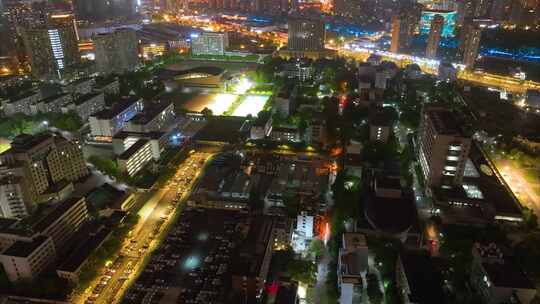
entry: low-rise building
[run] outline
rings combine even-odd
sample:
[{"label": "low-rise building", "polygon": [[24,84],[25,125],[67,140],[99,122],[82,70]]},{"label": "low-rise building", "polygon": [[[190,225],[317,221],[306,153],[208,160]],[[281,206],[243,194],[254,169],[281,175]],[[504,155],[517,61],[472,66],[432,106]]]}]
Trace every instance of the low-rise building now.
[{"label": "low-rise building", "polygon": [[255,217],[250,219],[249,230],[246,238],[240,246],[236,255],[232,263],[232,274],[231,283],[232,291],[244,295],[245,299],[250,299],[249,302],[262,296],[262,294],[269,269],[274,246],[273,240],[275,235],[274,227],[276,219],[267,217]]},{"label": "low-rise building", "polygon": [[87,94],[91,92],[95,83],[95,79],[91,78],[82,78],[77,80],[73,81],[66,85],[66,91],[74,95],[83,95]]},{"label": "low-rise building", "polygon": [[398,257],[396,267],[396,283],[402,303],[409,304],[420,304],[445,303],[445,297],[442,288],[443,283],[440,274],[435,268],[432,260],[426,252],[410,252],[402,251]]},{"label": "low-rise building", "polygon": [[94,86],[94,90],[97,91],[102,92],[107,95],[114,95],[119,94],[120,89],[120,85],[118,77],[109,77],[96,81],[96,83]]},{"label": "low-rise building", "polygon": [[56,253],[54,244],[51,238],[43,235],[40,235],[29,241],[17,241],[0,254],[0,261],[7,276],[9,281],[14,282],[25,280],[32,280],[42,272],[49,265],[56,259]]},{"label": "low-rise building", "polygon": [[112,230],[108,228],[103,227],[96,232],[92,234],[81,242],[67,258],[57,267],[56,272],[59,277],[67,280],[72,283],[76,284],[79,282],[79,278],[82,268],[86,265],[91,254],[105,242],[111,234]]},{"label": "low-rise building", "polygon": [[167,131],[172,126],[175,121],[176,116],[174,112],[174,106],[172,102],[162,102],[160,103],[151,105],[146,107],[144,112],[139,113],[129,120],[125,128],[126,131],[131,132],[145,133]]},{"label": "low-rise building", "polygon": [[119,101],[111,108],[102,110],[90,116],[89,119],[91,134],[95,141],[100,141],[111,142],[114,135],[122,130],[126,125],[128,121],[143,110],[144,106],[142,99],[132,96],[123,98]]},{"label": "low-rise building", "polygon": [[272,129],[272,119],[269,113],[268,115],[264,115],[257,118],[253,123],[250,129],[250,138],[255,140],[258,139],[263,139],[270,135],[270,133]]},{"label": "low-rise building", "polygon": [[40,100],[37,105],[38,111],[42,113],[49,113],[51,112],[58,113],[62,112],[62,107],[72,102],[73,98],[71,94],[67,93],[60,93]]},{"label": "low-rise building", "polygon": [[39,90],[32,90],[11,98],[2,100],[2,105],[5,116],[12,116],[18,113],[24,114],[29,116],[37,114],[37,104],[41,98],[41,94]]},{"label": "low-rise building", "polygon": [[391,113],[392,109],[390,108],[371,107],[369,111],[369,127],[370,141],[375,141],[384,143],[388,142],[388,139],[391,133],[392,123],[393,125]]},{"label": "low-rise building", "polygon": [[514,257],[504,251],[502,247],[494,243],[489,243],[485,244],[475,243],[472,250],[473,260],[471,274],[471,283],[481,297],[483,303],[491,304],[514,303],[531,303],[536,294],[536,287],[524,272]]},{"label": "low-rise building", "polygon": [[297,217],[296,223],[296,227],[292,234],[292,241],[291,241],[293,249],[297,252],[303,252],[307,249],[314,236],[315,216],[311,215],[306,212],[301,212]]},{"label": "low-rise building", "polygon": [[120,155],[118,156],[117,160],[118,166],[121,172],[126,172],[129,176],[133,176],[142,169],[150,162],[153,160],[152,150],[152,146],[150,141],[146,139],[139,139]]},{"label": "low-rise building", "polygon": [[363,282],[365,282],[366,275],[368,268],[368,246],[364,235],[359,233],[344,233],[342,236],[342,247],[339,252],[337,272],[338,278],[338,284],[340,288],[340,303],[345,304],[359,303],[361,300],[361,296],[363,288]]},{"label": "low-rise building", "polygon": [[283,72],[284,76],[290,79],[295,79],[302,82],[307,81],[313,78],[314,70],[310,63],[297,61],[293,63],[289,63],[285,64],[283,68]]},{"label": "low-rise building", "polygon": [[300,141],[300,137],[298,131],[299,130],[295,128],[283,127],[275,127],[271,129],[270,138],[275,141],[282,142],[298,142]]},{"label": "low-rise building", "polygon": [[105,102],[103,93],[97,92],[99,93],[91,93],[80,95],[75,99],[73,103],[65,107],[64,106],[64,111],[72,110],[76,112],[82,120],[85,123],[91,115],[100,111],[105,108]]}]

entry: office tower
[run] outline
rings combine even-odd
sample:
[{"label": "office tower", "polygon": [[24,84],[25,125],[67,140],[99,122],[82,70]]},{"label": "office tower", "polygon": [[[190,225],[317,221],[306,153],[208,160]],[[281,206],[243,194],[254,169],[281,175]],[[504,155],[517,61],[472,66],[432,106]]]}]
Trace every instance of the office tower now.
[{"label": "office tower", "polygon": [[88,174],[82,152],[78,145],[59,136],[47,133],[42,133],[34,136],[24,134],[16,137],[11,144],[11,148],[0,155],[0,217],[9,217],[18,218],[26,216],[31,213],[37,203],[61,197],[73,187],[71,183],[80,179]]},{"label": "office tower", "polygon": [[73,15],[69,14],[53,14],[49,16],[44,24],[29,25],[22,30],[22,36],[26,52],[29,58],[33,77],[46,79],[51,78],[63,78],[66,71],[73,65],[79,62],[78,41],[77,31]]},{"label": "office tower", "polygon": [[392,18],[392,37],[390,51],[396,53],[405,52],[409,49],[412,37],[416,29],[420,17],[416,11],[412,9],[407,9]]},{"label": "office tower", "polygon": [[325,32],[324,21],[319,17],[314,16],[312,17],[296,15],[298,16],[290,16],[288,20],[288,49],[292,51],[313,51],[315,52],[324,50]]},{"label": "office tower", "polygon": [[195,34],[191,36],[191,50],[194,55],[224,55],[226,50],[229,45],[228,37],[227,33],[211,32],[204,32],[199,34]]},{"label": "office tower", "polygon": [[481,36],[482,32],[480,27],[473,22],[466,24],[468,25],[461,30],[465,31],[463,33],[464,36],[463,43],[460,47],[463,54],[463,63],[468,70],[473,69],[477,58],[480,44]]},{"label": "office tower", "polygon": [[441,107],[429,106],[425,106],[422,110],[418,136],[419,150],[419,159],[423,175],[427,185],[432,186],[451,186],[462,181],[464,170],[471,144],[471,139],[463,134],[458,123],[450,110]]},{"label": "office tower", "polygon": [[98,72],[106,74],[113,73],[121,73],[134,70],[137,66],[139,62],[138,53],[138,42],[136,32],[131,29],[125,28],[123,29],[118,29],[113,32],[109,33],[98,34],[92,37],[94,43],[96,68]]},{"label": "office tower", "polygon": [[426,48],[426,57],[431,58],[436,58],[438,50],[444,23],[444,17],[440,15],[436,15],[432,20]]}]

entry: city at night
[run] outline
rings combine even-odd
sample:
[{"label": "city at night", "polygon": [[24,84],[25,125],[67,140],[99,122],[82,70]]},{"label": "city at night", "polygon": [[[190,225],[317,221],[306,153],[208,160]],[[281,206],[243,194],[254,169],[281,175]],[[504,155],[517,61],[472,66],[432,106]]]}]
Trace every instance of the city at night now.
[{"label": "city at night", "polygon": [[540,0],[0,0],[0,304],[540,304]]}]

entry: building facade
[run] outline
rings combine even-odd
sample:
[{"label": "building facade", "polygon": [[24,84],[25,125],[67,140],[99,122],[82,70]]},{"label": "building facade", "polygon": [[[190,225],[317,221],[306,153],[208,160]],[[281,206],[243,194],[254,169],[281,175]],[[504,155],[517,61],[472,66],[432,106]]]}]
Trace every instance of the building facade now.
[{"label": "building facade", "polygon": [[436,15],[433,19],[431,23],[430,31],[428,37],[427,45],[426,50],[426,57],[431,58],[436,58],[442,33],[444,22],[444,17],[440,15]]},{"label": "building facade", "polygon": [[191,50],[193,55],[224,55],[229,45],[228,33],[212,32],[203,32],[199,34],[195,34],[191,36]]},{"label": "building facade", "polygon": [[97,34],[93,38],[95,49],[95,59],[97,71],[104,74],[117,73],[122,73],[133,70],[139,65],[138,48],[138,42],[136,33],[134,30],[125,28],[126,29],[118,29],[111,33]]},{"label": "building facade", "polygon": [[462,182],[465,167],[471,144],[471,137],[464,136],[453,114],[450,110],[442,108],[426,106],[422,110],[421,119],[418,136],[418,146],[419,160],[426,184],[430,186],[450,186]]},{"label": "building facade", "polygon": [[[9,206],[14,203],[13,197],[18,196],[19,205],[20,209],[26,208],[26,213],[33,210],[35,203],[57,197],[72,188],[72,183],[89,174],[81,150],[78,145],[61,137],[45,133],[34,135],[20,135],[13,140],[11,148],[0,155],[0,174],[2,178],[3,185],[0,190],[5,191],[0,194],[0,205]],[[21,217],[24,213],[14,217]]]},{"label": "building facade", "polygon": [[37,78],[44,79],[54,78],[59,79],[64,78],[69,68],[80,61],[78,46],[78,36],[74,17],[70,14],[52,14],[45,24],[38,24],[25,27],[22,31],[22,36],[26,52],[28,55],[33,76]]}]

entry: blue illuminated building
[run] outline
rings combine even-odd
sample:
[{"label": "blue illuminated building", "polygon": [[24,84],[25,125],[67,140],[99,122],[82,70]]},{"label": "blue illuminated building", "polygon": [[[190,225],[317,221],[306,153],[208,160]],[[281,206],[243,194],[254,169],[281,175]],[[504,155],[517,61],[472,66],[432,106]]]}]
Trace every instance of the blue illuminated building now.
[{"label": "blue illuminated building", "polygon": [[457,14],[456,11],[434,10],[425,10],[421,12],[420,29],[420,34],[428,35],[429,33],[432,21],[435,15],[439,15],[443,16],[445,20],[442,33],[442,37],[453,37],[455,28],[456,18]]}]

